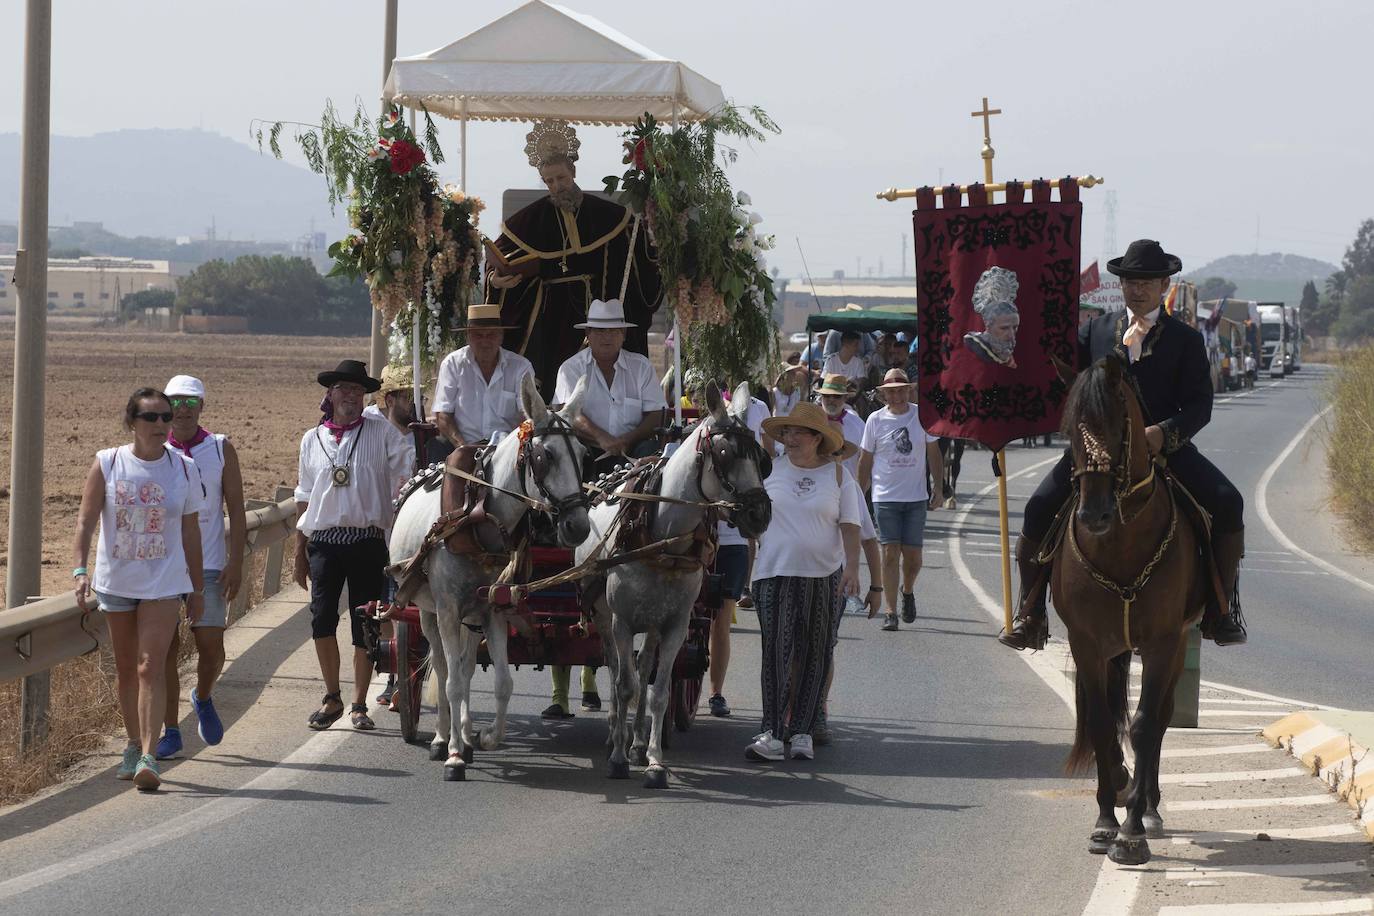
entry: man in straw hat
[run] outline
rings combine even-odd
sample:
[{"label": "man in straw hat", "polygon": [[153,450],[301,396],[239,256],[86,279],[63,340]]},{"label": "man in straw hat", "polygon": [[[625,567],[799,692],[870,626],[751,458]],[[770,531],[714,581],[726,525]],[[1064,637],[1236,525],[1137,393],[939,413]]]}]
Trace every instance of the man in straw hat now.
[{"label": "man in straw hat", "polygon": [[392,501],[412,470],[414,452],[411,443],[386,419],[363,416],[364,396],[381,388],[381,381],[368,375],[364,362],[344,359],[334,370],[319,373],[316,380],[326,389],[331,415],[303,433],[300,447],[294,582],[310,591],[311,631],[326,691],[321,707],[308,718],[310,728],[327,729],[345,713],[340,690],[340,652],[336,635],[339,618],[339,600],[347,583],[353,647],[354,693],[350,719],[355,729],[367,730],[376,727],[368,714],[366,691],[373,670],[365,648],[363,625],[356,608],[386,595],[387,536],[393,520]]},{"label": "man in straw hat", "polygon": [[882,574],[887,610],[882,629],[890,631],[898,630],[897,588],[900,577],[901,618],[908,624],[916,621],[914,585],[922,565],[922,548],[929,494],[926,473],[928,463],[939,496],[936,506],[943,501],[943,460],[936,437],[927,434],[910,399],[913,387],[903,369],[889,369],[878,389],[886,405],[868,416],[862,437],[858,480],[863,489],[871,492],[883,557]]},{"label": "man in straw hat", "polygon": [[435,422],[444,438],[457,447],[484,441],[515,428],[522,421],[519,394],[523,378],[534,371],[530,360],[502,347],[503,335],[513,327],[502,322],[500,304],[489,303],[469,305],[466,318],[466,345],[448,354],[440,364],[432,406]]},{"label": "man in straw hat", "polygon": [[642,226],[635,236],[634,257],[630,258],[631,217],[626,208],[602,197],[585,194],[576,183],[579,142],[574,129],[563,120],[537,121],[527,136],[526,155],[550,193],[507,218],[496,241],[488,250],[488,302],[500,303],[508,330],[504,345],[532,360],[541,391],[548,398],[559,366],[579,348],[582,336],[573,329],[586,316],[593,299],[610,300],[619,296],[627,269],[630,273],[625,292],[625,310],[633,319],[626,346],[632,352],[648,355],[648,326],[662,298],[662,282],[647,232]]},{"label": "man in straw hat", "polygon": [[389,365],[381,372],[381,385],[375,394],[373,403],[364,408],[363,414],[387,420],[400,432],[408,438],[411,434],[410,424],[415,420],[413,377],[409,368]]},{"label": "man in straw hat", "polygon": [[830,421],[838,427],[845,442],[855,447],[850,457],[845,459],[846,470],[857,479],[858,475],[858,452],[863,436],[864,422],[847,402],[851,393],[846,376],[835,374],[826,375],[816,390],[819,402]]},{"label": "man in straw hat", "polygon": [[[1212,517],[1211,546],[1228,606],[1222,608],[1210,589],[1202,623],[1203,635],[1222,645],[1243,644],[1247,638],[1237,587],[1240,561],[1244,551],[1243,498],[1222,472],[1206,459],[1190,441],[1210,421],[1213,393],[1210,365],[1200,332],[1162,311],[1171,276],[1181,271],[1181,259],[1164,252],[1157,240],[1133,241],[1124,256],[1108,261],[1108,270],[1120,277],[1127,310],[1093,319],[1079,328],[1080,369],[1110,354],[1129,363],[1129,373],[1139,393],[1147,425],[1145,434],[1151,452],[1166,457],[1169,469]],[[1072,457],[1068,450],[1027,502],[1017,554],[1021,585],[1020,606],[1012,630],[998,637],[1002,643],[1018,650],[1042,648],[1048,634],[1046,611],[1047,570],[1034,562],[1055,515],[1071,494]]]}]

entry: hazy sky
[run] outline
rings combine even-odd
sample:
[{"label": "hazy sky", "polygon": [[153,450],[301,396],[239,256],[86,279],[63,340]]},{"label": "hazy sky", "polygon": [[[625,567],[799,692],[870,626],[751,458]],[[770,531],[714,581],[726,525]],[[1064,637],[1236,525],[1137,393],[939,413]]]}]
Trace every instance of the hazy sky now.
[{"label": "hazy sky", "polygon": [[[985,94],[1006,113],[992,120],[997,179],[1094,173],[1108,184],[1085,192],[1084,264],[1103,250],[1105,190],[1116,191],[1118,250],[1134,237],[1158,237],[1191,268],[1229,253],[1285,251],[1337,262],[1362,219],[1374,216],[1374,192],[1366,182],[1374,136],[1368,89],[1374,2],[1203,0],[1125,4],[983,0],[975,5],[898,2],[572,0],[566,5],[606,22],[664,56],[680,59],[723,87],[728,98],[765,107],[783,127],[782,135],[743,153],[731,173],[779,240],[773,260],[787,276],[800,274],[799,238],[814,276],[829,276],[833,269],[899,272],[911,206],[873,200],[882,187],[981,179],[980,122],[968,116]],[[180,0],[55,0],[52,120],[54,133],[80,135],[127,127],[204,127],[246,142],[252,118],[315,120],[326,98],[347,109],[360,97],[375,114],[381,79],[382,0],[243,0],[214,4]],[[401,0],[398,52],[402,57],[443,46],[519,5],[515,0]],[[477,123],[469,128],[471,190],[495,203],[506,187],[534,185],[522,153],[524,127]],[[0,132],[20,129],[23,3],[13,0],[0,15]],[[587,188],[620,168],[617,130],[584,128],[580,177]],[[457,128],[445,124],[446,178],[457,180]]]}]

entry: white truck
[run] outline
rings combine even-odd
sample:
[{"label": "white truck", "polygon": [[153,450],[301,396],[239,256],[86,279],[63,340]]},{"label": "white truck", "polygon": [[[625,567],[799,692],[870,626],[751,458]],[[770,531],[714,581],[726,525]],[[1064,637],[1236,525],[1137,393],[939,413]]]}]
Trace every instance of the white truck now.
[{"label": "white truck", "polygon": [[1292,370],[1292,359],[1290,351],[1290,328],[1286,305],[1280,302],[1260,302],[1258,306],[1260,325],[1262,354],[1260,364],[1260,372],[1266,372],[1271,377],[1282,377]]}]

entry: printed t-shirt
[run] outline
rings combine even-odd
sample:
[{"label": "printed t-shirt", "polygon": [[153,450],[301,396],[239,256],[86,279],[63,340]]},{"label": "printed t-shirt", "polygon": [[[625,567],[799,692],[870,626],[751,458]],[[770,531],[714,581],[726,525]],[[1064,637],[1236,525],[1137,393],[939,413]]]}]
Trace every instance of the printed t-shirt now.
[{"label": "printed t-shirt", "polygon": [[926,480],[926,443],[937,441],[937,437],[928,435],[922,427],[916,405],[908,405],[907,412],[895,416],[887,406],[872,413],[865,424],[861,448],[873,455],[871,496],[874,502],[917,502],[929,499],[929,491]]},{"label": "printed t-shirt", "polygon": [[764,484],[772,503],[772,516],[768,527],[760,538],[754,573],[755,580],[779,576],[818,578],[831,575],[844,564],[844,550],[839,525],[843,523],[860,525],[863,506],[856,489],[845,486],[842,468],[837,482],[836,465],[828,462],[817,468],[797,468],[785,456],[774,463],[772,472]]},{"label": "printed t-shirt", "polygon": [[98,451],[97,459],[105,479],[105,496],[93,589],[107,594],[136,599],[154,599],[190,593],[192,586],[182,542],[182,517],[199,513],[204,499],[199,473],[193,461],[176,452],[164,450],[163,457],[147,462],[133,455],[132,445]]}]

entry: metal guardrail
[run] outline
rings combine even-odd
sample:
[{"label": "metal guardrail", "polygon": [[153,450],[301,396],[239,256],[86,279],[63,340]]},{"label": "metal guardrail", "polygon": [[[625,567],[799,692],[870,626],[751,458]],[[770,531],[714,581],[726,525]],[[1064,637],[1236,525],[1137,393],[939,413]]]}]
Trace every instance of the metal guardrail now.
[{"label": "metal guardrail", "polygon": [[[0,682],[42,674],[58,664],[89,653],[109,643],[104,612],[97,609],[82,613],[71,591],[61,595],[45,598],[0,613]],[[275,492],[277,501],[249,500],[246,514],[247,528],[245,559],[262,550],[267,552],[263,581],[263,598],[269,598],[279,590],[286,544],[295,529],[296,505],[290,488],[282,487]],[[248,610],[250,588],[243,587],[230,607],[231,620]],[[46,724],[46,709],[34,716],[35,725],[41,730]]]}]

